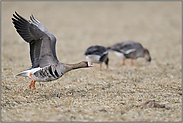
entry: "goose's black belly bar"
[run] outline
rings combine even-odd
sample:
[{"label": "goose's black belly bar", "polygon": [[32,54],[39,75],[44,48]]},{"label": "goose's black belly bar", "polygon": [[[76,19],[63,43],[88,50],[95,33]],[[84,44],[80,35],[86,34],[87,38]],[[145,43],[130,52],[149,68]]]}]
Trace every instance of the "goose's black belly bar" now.
[{"label": "goose's black belly bar", "polygon": [[35,81],[39,81],[43,82],[52,81],[57,79],[61,77],[62,77],[63,73],[64,74],[61,70],[62,70],[61,67],[53,65],[52,65],[45,67],[33,73],[32,76],[33,77]]}]

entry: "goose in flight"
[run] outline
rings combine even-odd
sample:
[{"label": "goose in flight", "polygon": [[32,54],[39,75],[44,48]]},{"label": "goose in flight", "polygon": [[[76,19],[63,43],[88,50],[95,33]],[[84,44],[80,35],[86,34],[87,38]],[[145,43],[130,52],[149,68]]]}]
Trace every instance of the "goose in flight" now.
[{"label": "goose in flight", "polygon": [[23,76],[28,77],[32,80],[29,86],[31,88],[32,86],[34,91],[35,89],[35,83],[36,81],[45,82],[52,81],[62,77],[63,74],[69,71],[74,69],[91,67],[93,66],[88,63],[90,62],[82,61],[81,62],[74,64],[66,64],[59,62],[57,58],[55,49],[56,39],[54,35],[48,31],[46,27],[42,24],[32,15],[30,16],[30,20],[25,19],[16,12],[13,15],[14,18],[12,18],[14,26],[19,35],[30,45],[30,52],[31,64],[32,62],[31,68],[20,73],[14,76]]},{"label": "goose in flight", "polygon": [[102,64],[104,61],[108,69],[108,61],[109,63],[108,53],[107,49],[105,47],[97,45],[94,46],[91,46],[87,48],[87,51],[86,49],[84,56],[85,54],[86,58],[90,63],[90,64],[95,63],[99,63],[100,65],[100,71],[102,67]]},{"label": "goose in flight", "polygon": [[148,49],[143,48],[143,47],[140,43],[133,41],[124,41],[126,42],[118,43],[107,48],[109,50],[113,51],[115,55],[123,59],[122,64],[123,65],[125,65],[125,59],[131,59],[131,65],[133,65],[133,59],[136,59],[140,57],[144,57],[146,59],[147,65],[149,65],[151,61],[151,57]]}]

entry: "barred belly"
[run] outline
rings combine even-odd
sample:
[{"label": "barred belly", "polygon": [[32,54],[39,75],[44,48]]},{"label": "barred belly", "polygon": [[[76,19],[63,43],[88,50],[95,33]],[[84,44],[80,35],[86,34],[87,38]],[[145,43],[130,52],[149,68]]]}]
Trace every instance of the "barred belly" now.
[{"label": "barred belly", "polygon": [[65,73],[63,73],[59,70],[55,68],[57,67],[53,66],[50,65],[50,66],[45,67],[41,69],[39,71],[35,71],[37,72],[33,73],[32,77],[36,80],[35,81],[45,82],[48,81],[52,81],[57,79],[61,77],[63,77],[61,76]]}]

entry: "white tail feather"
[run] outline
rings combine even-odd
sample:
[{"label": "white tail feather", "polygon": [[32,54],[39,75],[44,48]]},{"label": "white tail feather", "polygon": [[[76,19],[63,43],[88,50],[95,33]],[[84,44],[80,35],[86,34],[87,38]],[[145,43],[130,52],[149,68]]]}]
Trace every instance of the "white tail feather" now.
[{"label": "white tail feather", "polygon": [[35,68],[24,71],[15,75],[14,77],[19,76],[29,77],[30,79],[29,73],[33,73],[32,74],[37,71],[41,69],[40,67],[36,68]]},{"label": "white tail feather", "polygon": [[15,77],[18,76],[25,76],[25,77],[29,76],[29,73],[31,72],[25,71],[22,72],[17,74],[16,73]]}]

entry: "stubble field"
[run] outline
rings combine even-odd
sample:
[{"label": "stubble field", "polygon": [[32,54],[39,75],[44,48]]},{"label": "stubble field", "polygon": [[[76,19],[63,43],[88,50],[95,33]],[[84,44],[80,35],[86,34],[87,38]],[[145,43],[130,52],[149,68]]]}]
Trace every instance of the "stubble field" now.
[{"label": "stubble field", "polygon": [[[182,68],[181,59],[182,55],[181,34],[181,2],[87,2],[4,2],[3,0],[1,11],[1,64],[1,121],[6,122],[19,121],[23,122],[28,121],[32,121],[36,122],[41,121],[105,121],[131,122],[133,121],[150,122],[167,121],[182,122]],[[36,91],[29,89],[30,79],[22,77],[13,77],[18,73],[31,67],[29,55],[29,45],[18,35],[13,26],[11,18],[15,10],[27,20],[32,13],[57,38],[56,50],[59,61],[65,63],[74,63],[85,60],[84,52],[90,45],[96,45],[109,46],[127,40],[133,40],[139,42],[150,51],[152,59],[150,66],[146,67],[145,59],[141,58],[134,60],[134,66],[131,66],[130,60],[126,60],[125,66],[121,66],[122,60],[118,58],[111,52],[109,52],[109,70],[103,63],[102,71],[99,71],[99,64],[95,64],[91,71],[91,68],[80,69],[68,72],[61,78],[55,81],[45,83],[43,82],[36,82]],[[146,101],[150,101],[148,105],[144,104]]]}]

